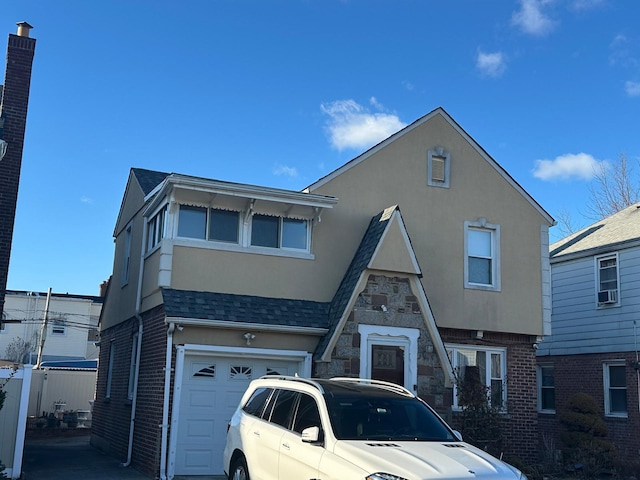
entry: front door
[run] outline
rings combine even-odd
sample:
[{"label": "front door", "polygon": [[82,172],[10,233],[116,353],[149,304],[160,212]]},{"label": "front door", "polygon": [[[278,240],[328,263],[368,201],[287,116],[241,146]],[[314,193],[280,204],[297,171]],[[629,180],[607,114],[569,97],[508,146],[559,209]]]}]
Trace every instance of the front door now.
[{"label": "front door", "polygon": [[404,386],[405,382],[404,374],[405,370],[404,360],[405,356],[405,347],[397,345],[383,345],[373,344],[371,347],[371,378],[373,379],[386,381]]}]

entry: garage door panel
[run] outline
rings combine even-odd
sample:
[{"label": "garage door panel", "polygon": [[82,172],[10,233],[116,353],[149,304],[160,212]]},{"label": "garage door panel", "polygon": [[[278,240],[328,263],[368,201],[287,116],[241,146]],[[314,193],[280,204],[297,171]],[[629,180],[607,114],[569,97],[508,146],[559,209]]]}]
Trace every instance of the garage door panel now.
[{"label": "garage door panel", "polygon": [[231,358],[212,355],[207,356],[201,355],[186,355],[183,373],[175,459],[175,475],[223,475],[222,454],[226,440],[226,427],[250,381],[266,374],[291,375],[299,372],[299,360],[276,360],[252,358]]}]

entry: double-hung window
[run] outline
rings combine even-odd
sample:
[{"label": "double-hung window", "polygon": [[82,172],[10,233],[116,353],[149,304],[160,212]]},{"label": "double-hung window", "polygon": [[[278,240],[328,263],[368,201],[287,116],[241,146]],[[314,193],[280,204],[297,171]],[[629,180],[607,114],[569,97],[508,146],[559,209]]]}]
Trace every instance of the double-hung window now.
[{"label": "double-hung window", "polygon": [[597,283],[597,300],[598,306],[617,305],[619,302],[619,291],[618,287],[619,283],[618,258],[616,254],[596,257]]},{"label": "double-hung window", "polygon": [[151,251],[155,246],[159,244],[162,239],[165,235],[166,223],[167,207],[165,206],[147,221],[147,251]]},{"label": "double-hung window", "polygon": [[454,387],[454,409],[463,408],[463,404],[459,397],[460,390],[459,386],[460,382],[478,380],[470,377],[477,375],[480,383],[486,394],[487,400],[491,406],[506,411],[506,350],[501,348],[488,348],[470,345],[447,345],[447,351],[459,382]]},{"label": "double-hung window", "polygon": [[490,290],[500,290],[500,254],[499,250],[500,240],[500,230],[498,225],[487,224],[482,218],[479,222],[465,222],[465,235],[464,248],[465,252],[464,281],[466,288],[470,288]]},{"label": "double-hung window", "polygon": [[554,365],[539,365],[537,369],[538,403],[538,411],[545,413],[555,413],[555,392],[554,369]]},{"label": "double-hung window", "polygon": [[624,360],[619,362],[606,362],[603,364],[604,374],[605,413],[607,416],[624,417],[628,416],[627,404],[626,368]]}]

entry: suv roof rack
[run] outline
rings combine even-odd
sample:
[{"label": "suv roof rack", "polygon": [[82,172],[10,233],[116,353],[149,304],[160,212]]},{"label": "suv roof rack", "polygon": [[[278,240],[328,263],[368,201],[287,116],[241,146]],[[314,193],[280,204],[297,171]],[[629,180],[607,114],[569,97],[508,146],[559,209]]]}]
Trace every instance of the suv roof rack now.
[{"label": "suv roof rack", "polygon": [[264,375],[260,377],[260,379],[289,381],[303,383],[310,385],[316,388],[321,392],[324,393],[324,390],[320,384],[313,379],[302,377],[297,376],[277,375]]},{"label": "suv roof rack", "polygon": [[397,384],[385,381],[378,380],[372,379],[367,379],[351,377],[335,377],[330,379],[331,381],[346,382],[355,383],[365,385],[369,385],[381,387],[386,389],[403,395],[408,396],[415,397],[414,393],[402,386]]},{"label": "suv roof rack", "polygon": [[352,377],[336,377],[324,379],[307,378],[295,376],[279,375],[265,375],[260,377],[260,379],[279,380],[303,383],[315,387],[322,393],[326,393],[325,390],[320,382],[329,382],[352,383],[362,385],[367,385],[376,386],[401,395],[413,397],[416,395],[412,392],[400,385],[385,381]]}]

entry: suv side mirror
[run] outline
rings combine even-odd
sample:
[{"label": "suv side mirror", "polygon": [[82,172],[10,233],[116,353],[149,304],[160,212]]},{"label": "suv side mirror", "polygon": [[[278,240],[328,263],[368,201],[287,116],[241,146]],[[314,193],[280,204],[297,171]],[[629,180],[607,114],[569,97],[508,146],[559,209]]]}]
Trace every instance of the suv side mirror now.
[{"label": "suv side mirror", "polygon": [[456,436],[458,440],[462,441],[463,439],[462,434],[457,430],[453,430],[454,435]]},{"label": "suv side mirror", "polygon": [[309,427],[303,430],[301,434],[302,436],[302,442],[307,443],[317,443],[322,441],[320,427],[316,426],[312,426],[314,427]]}]

